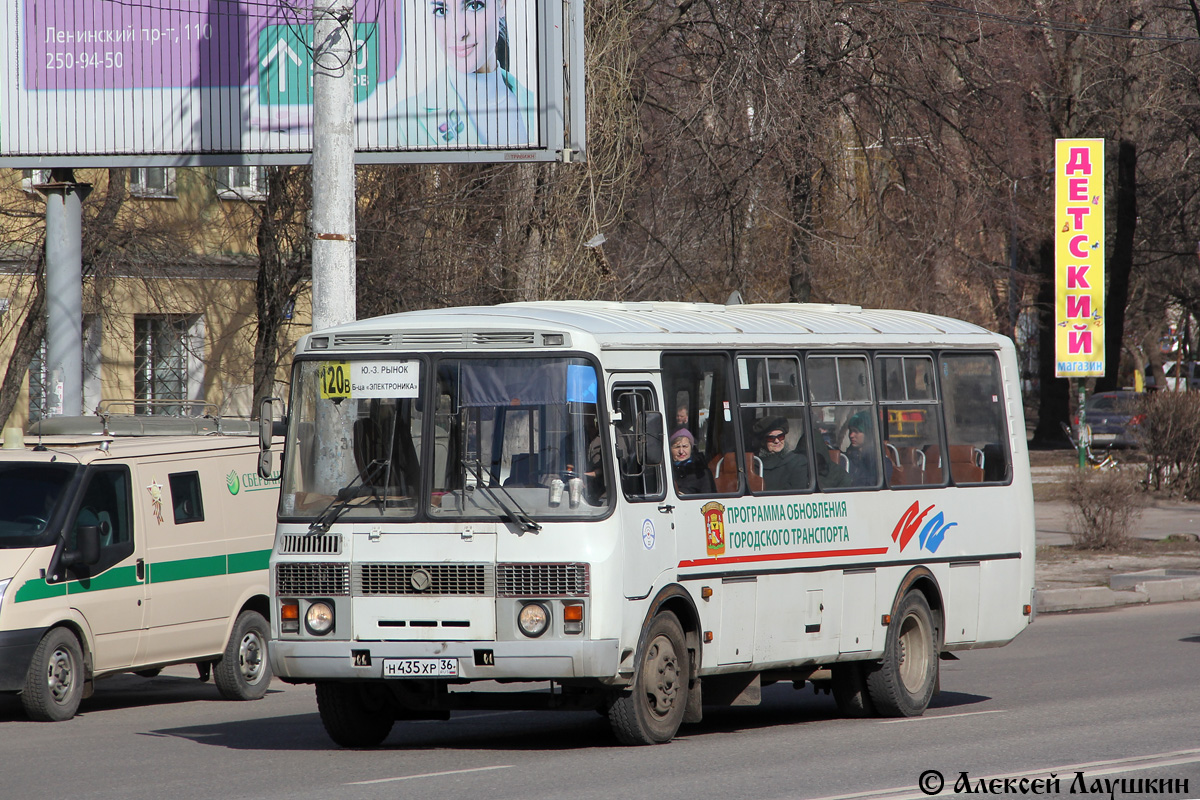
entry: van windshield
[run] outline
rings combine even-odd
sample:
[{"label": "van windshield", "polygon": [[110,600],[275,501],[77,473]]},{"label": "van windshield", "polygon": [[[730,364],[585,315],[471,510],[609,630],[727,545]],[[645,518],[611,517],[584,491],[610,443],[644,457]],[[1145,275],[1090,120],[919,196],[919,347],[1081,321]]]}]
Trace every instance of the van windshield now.
[{"label": "van windshield", "polygon": [[52,517],[59,508],[78,466],[71,464],[44,464],[10,463],[0,465],[0,549],[24,548],[41,545]]}]

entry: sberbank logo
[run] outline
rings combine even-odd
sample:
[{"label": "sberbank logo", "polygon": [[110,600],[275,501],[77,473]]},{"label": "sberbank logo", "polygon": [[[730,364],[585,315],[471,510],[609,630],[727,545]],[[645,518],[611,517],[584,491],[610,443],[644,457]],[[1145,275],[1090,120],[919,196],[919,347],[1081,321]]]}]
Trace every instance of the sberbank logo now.
[{"label": "sberbank logo", "polygon": [[241,483],[238,474],[235,470],[232,470],[227,476],[227,487],[231,495],[237,495],[241,488]]}]

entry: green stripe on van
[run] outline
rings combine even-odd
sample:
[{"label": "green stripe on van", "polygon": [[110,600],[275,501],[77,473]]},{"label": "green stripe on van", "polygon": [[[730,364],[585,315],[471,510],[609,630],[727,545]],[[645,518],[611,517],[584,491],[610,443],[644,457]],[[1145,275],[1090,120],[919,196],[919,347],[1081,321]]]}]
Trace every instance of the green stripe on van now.
[{"label": "green stripe on van", "polygon": [[228,574],[234,574],[268,569],[270,549],[257,551],[232,554],[228,555]]},{"label": "green stripe on van", "polygon": [[148,564],[147,582],[156,584],[205,577],[213,577],[227,573],[225,555],[194,558]]},{"label": "green stripe on van", "polygon": [[[250,572],[267,569],[271,550],[259,550],[247,552],[147,564],[147,583],[159,583]],[[25,582],[15,593],[14,602],[19,603],[104,590],[134,586],[138,584],[136,566],[126,566],[108,570],[95,578],[51,584],[40,578]]]}]

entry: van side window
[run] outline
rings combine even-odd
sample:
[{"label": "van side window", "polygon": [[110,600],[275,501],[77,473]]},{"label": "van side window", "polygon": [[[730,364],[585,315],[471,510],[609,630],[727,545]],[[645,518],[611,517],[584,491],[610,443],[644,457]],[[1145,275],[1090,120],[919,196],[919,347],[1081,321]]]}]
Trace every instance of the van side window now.
[{"label": "van side window", "polygon": [[[673,476],[679,494],[711,494],[713,485],[718,494],[740,494],[745,465],[738,463],[736,434],[732,416],[731,388],[729,384],[729,359],[723,354],[708,353],[687,354],[669,353],[662,356],[662,381],[669,408],[675,409],[675,423],[668,427],[668,442],[674,442],[685,430],[691,441],[691,454],[687,460],[680,462],[672,452]],[[679,411],[686,406],[686,417]]]},{"label": "van side window", "polygon": [[168,477],[175,524],[181,524],[203,521],[204,517],[200,481],[198,472],[172,473]]},{"label": "van side window", "polygon": [[892,464],[890,486],[941,485],[946,480],[941,457],[942,447],[933,358],[927,355],[881,355],[875,358],[877,392],[879,397],[883,424],[884,456]]},{"label": "van side window", "polygon": [[1006,481],[1010,478],[1011,464],[1008,442],[1007,425],[1000,365],[995,355],[990,353],[944,353],[940,360],[945,413],[948,459],[952,482],[959,484]]},{"label": "van side window", "polygon": [[99,574],[133,554],[132,522],[129,474],[124,467],[99,469],[90,476],[77,513],[68,533],[67,549],[75,549],[77,545],[77,533],[80,527],[94,525],[100,528],[101,555],[98,563],[89,567],[72,568],[79,578]]}]

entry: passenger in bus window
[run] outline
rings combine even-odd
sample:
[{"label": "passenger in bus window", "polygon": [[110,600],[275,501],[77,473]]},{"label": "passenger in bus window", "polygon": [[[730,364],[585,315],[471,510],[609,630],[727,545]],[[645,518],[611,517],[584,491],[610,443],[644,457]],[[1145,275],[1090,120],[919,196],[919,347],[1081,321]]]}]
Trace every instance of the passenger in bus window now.
[{"label": "passenger in bus window", "polygon": [[808,488],[809,479],[808,460],[806,455],[789,446],[786,438],[790,428],[788,420],[783,417],[775,417],[761,420],[755,424],[754,429],[761,436],[762,444],[758,457],[762,464],[764,491],[799,490]]},{"label": "passenger in bus window", "polygon": [[670,440],[673,474],[677,495],[716,493],[715,483],[711,473],[700,454],[696,452],[694,436],[686,428],[677,430],[671,434]]},{"label": "passenger in bus window", "polygon": [[[875,432],[869,414],[865,411],[859,411],[852,415],[847,422],[847,429],[850,443],[845,452],[848,462],[848,470],[851,486],[875,486],[879,484],[878,475],[879,455],[875,440]],[[887,477],[890,478],[891,466],[890,460],[886,465]]]}]

